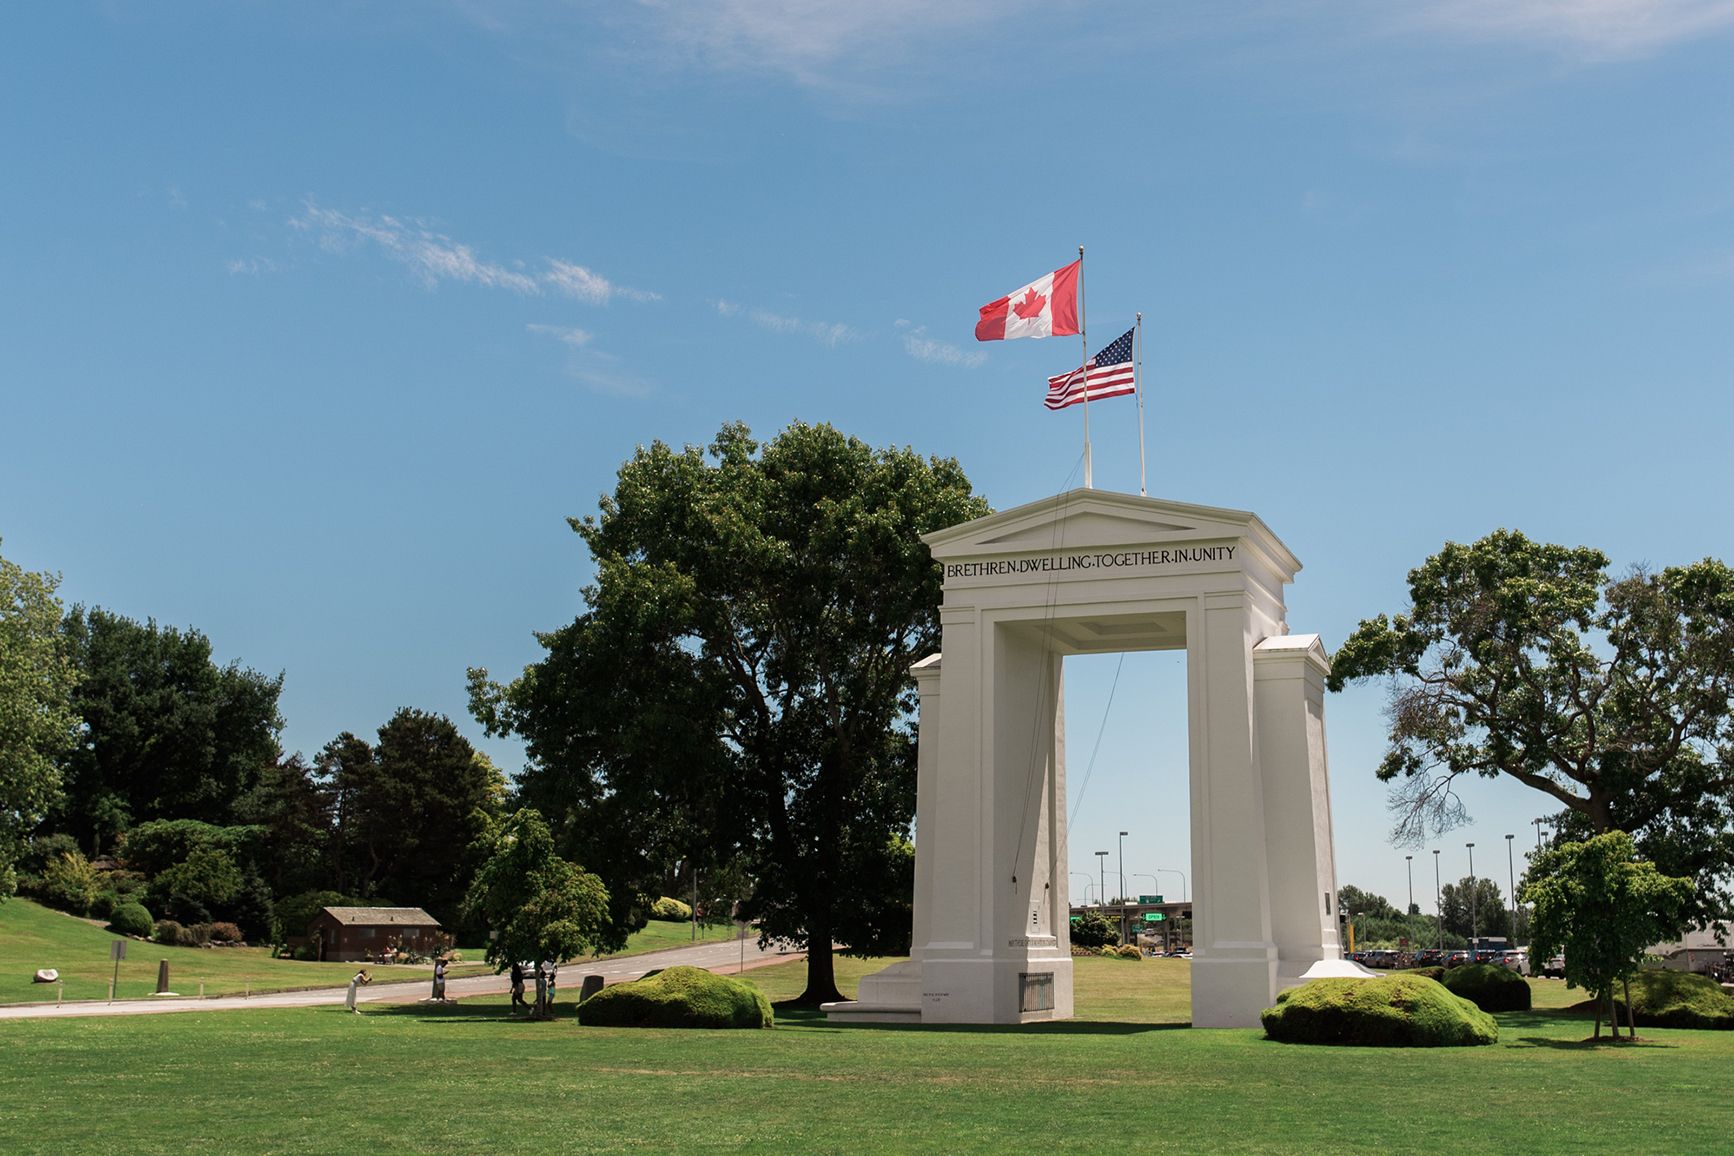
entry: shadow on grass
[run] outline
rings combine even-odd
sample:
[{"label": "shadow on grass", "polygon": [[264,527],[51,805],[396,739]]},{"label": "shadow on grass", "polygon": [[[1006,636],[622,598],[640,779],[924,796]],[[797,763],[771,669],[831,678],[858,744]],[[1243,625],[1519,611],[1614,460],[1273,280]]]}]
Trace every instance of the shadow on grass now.
[{"label": "shadow on grass", "polygon": [[1127,1035],[1190,1028],[1190,1023],[1067,1020],[1015,1025],[888,1023],[847,1023],[830,1021],[823,1011],[807,1007],[788,1007],[776,1006],[776,1026],[813,1031],[849,1032],[862,1031],[880,1031],[985,1035],[1013,1034],[1076,1035]]},{"label": "shadow on grass", "polygon": [[1631,1049],[1635,1048],[1675,1050],[1679,1045],[1640,1036],[1637,1040],[1631,1040],[1623,1036],[1617,1040],[1610,1037],[1573,1039],[1528,1036],[1517,1039],[1519,1044],[1556,1050],[1573,1051],[1582,1051],[1598,1049]]},{"label": "shadow on grass", "polygon": [[575,1005],[555,1003],[551,1020],[536,1020],[524,1014],[510,1014],[508,1005],[497,1003],[485,1003],[478,1000],[460,1000],[443,1004],[424,1003],[364,1005],[366,1014],[397,1018],[408,1018],[427,1023],[471,1023],[490,1021],[505,1024],[575,1021],[576,1017]]}]

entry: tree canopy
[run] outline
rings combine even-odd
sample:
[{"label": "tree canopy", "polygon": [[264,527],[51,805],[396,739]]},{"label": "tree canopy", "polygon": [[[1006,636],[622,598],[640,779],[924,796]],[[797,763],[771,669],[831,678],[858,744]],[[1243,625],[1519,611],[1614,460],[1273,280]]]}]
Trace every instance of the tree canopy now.
[{"label": "tree canopy", "polygon": [[1521,893],[1524,901],[1533,906],[1531,958],[1539,961],[1563,952],[1566,980],[1595,994],[1617,1037],[1618,1029],[1613,1002],[1615,985],[1628,980],[1639,968],[1647,947],[1678,937],[1687,924],[1692,906],[1693,883],[1689,878],[1666,876],[1649,863],[1639,860],[1632,840],[1625,832],[1614,831],[1580,842],[1568,842],[1536,853]]},{"label": "tree canopy", "polygon": [[1469,545],[1451,543],[1409,574],[1409,610],[1364,620],[1333,658],[1330,688],[1377,676],[1391,679],[1390,744],[1377,776],[1395,784],[1396,841],[1412,844],[1465,818],[1456,786],[1465,775],[1508,776],[1539,791],[1563,809],[1565,832],[1631,831],[1641,852],[1667,874],[1692,876],[1697,882],[1695,919],[1705,920],[1729,907],[1734,850],[1734,571],[1714,559],[1611,579],[1603,552],[1534,542],[1517,531],[1501,530]]},{"label": "tree canopy", "polygon": [[65,760],[66,798],[57,826],[75,835],[92,853],[112,847],[116,837],[133,825],[156,819],[193,819],[220,824],[231,821],[236,803],[258,783],[261,769],[278,755],[280,676],[268,677],[234,663],[219,667],[212,659],[212,644],[201,632],[143,623],[97,608],[75,607],[65,618],[62,630],[81,677],[73,701],[89,732]]},{"label": "tree canopy", "polygon": [[578,620],[541,638],[549,654],[504,688],[472,669],[472,710],[491,732],[523,735],[532,765],[520,779],[522,797],[556,817],[561,848],[603,873],[612,896],[615,928],[631,920],[645,888],[670,861],[744,862],[756,885],[743,910],[767,936],[809,949],[808,1002],[837,998],[830,950],[834,941],[860,951],[907,949],[912,872],[908,835],[915,797],[911,663],[937,647],[940,573],[918,536],[987,513],[955,460],[923,458],[908,448],[875,449],[826,425],[796,424],[761,446],[742,425],[725,425],[707,451],[654,443],[625,463],[598,516],[571,520],[596,562],[596,576]]},{"label": "tree canopy", "polygon": [[61,797],[61,777],[56,761],[77,744],[80,721],[72,698],[78,674],[59,629],[62,609],[55,595],[57,575],[30,572],[0,556],[0,901],[10,896],[16,888],[14,866],[23,848],[24,840]]},{"label": "tree canopy", "polygon": [[333,807],[337,890],[422,906],[449,926],[458,920],[468,880],[482,850],[477,844],[502,806],[505,782],[497,769],[468,742],[447,717],[403,707],[379,728],[375,745],[346,732],[325,746],[316,765]]}]

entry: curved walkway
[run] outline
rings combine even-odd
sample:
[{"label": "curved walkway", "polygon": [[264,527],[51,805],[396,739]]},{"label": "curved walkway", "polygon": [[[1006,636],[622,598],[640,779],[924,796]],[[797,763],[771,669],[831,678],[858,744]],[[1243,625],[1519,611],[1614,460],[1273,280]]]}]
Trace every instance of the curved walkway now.
[{"label": "curved walkway", "polygon": [[[0,1007],[0,1020],[304,1007],[344,1004],[347,986],[241,997],[183,998],[69,1002],[61,1005],[37,1004]],[[638,978],[649,970],[683,965],[700,967],[722,974],[732,974],[744,964],[741,942],[732,940],[601,960],[579,960],[560,965],[560,991],[575,999],[584,975],[602,975],[606,984]],[[380,983],[359,990],[358,1003],[407,1003],[429,997],[432,981],[424,979],[413,982]],[[451,997],[503,994],[509,990],[509,977],[499,975],[453,979],[446,984]],[[744,968],[749,969],[805,958],[804,951],[760,950],[754,940],[745,943]]]}]

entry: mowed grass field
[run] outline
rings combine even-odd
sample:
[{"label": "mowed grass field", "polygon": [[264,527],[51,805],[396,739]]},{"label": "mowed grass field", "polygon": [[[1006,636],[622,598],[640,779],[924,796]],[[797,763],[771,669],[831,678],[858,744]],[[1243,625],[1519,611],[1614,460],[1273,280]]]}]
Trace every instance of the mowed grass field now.
[{"label": "mowed grass field", "polygon": [[[0,1004],[52,1002],[57,998],[56,986],[32,983],[35,970],[52,966],[62,974],[65,1001],[106,999],[115,968],[108,952],[117,936],[96,925],[14,897],[0,904]],[[117,999],[148,997],[156,988],[159,960],[170,961],[170,989],[184,996],[197,996],[201,983],[206,996],[293,990],[345,985],[357,966],[353,963],[318,963],[273,959],[268,948],[177,948],[128,939],[126,960],[120,963]],[[692,944],[691,924],[652,922],[632,937],[622,956]],[[378,983],[430,978],[431,965],[367,965]],[[464,962],[450,968],[450,978],[492,973],[479,947],[462,949]],[[699,943],[733,939],[733,926],[699,926]]]},{"label": "mowed grass field", "polygon": [[[566,1007],[552,1024],[506,1018],[504,997],[464,1001],[452,1009],[371,1008],[361,1016],[330,1008],[0,1023],[0,1138],[8,1152],[169,1151],[211,1146],[230,1151],[374,1151],[437,1146],[463,1151],[687,1151],[692,1150],[1349,1152],[1707,1152],[1727,1150],[1734,1132],[1734,1034],[1651,1029],[1639,1045],[1587,1047],[1588,1021],[1551,1009],[1499,1015],[1501,1042],[1487,1048],[1400,1050],[1306,1047],[1270,1043],[1257,1031],[1187,1029],[1188,963],[1078,960],[1078,1020],[1025,1029],[835,1026],[812,1014],[782,1015],[774,1031],[672,1031],[583,1028]],[[797,993],[804,976],[798,962],[746,973],[775,999]],[[880,961],[840,961],[845,988]],[[1575,1000],[1559,982],[1535,981],[1548,1003]]]}]

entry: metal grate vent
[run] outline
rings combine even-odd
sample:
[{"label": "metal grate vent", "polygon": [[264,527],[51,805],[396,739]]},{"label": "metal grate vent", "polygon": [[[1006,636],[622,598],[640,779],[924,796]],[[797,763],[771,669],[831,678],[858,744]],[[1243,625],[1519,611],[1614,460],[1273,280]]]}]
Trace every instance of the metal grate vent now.
[{"label": "metal grate vent", "polygon": [[1019,973],[1020,1013],[1054,1010],[1054,975],[1051,971],[1040,973]]}]

